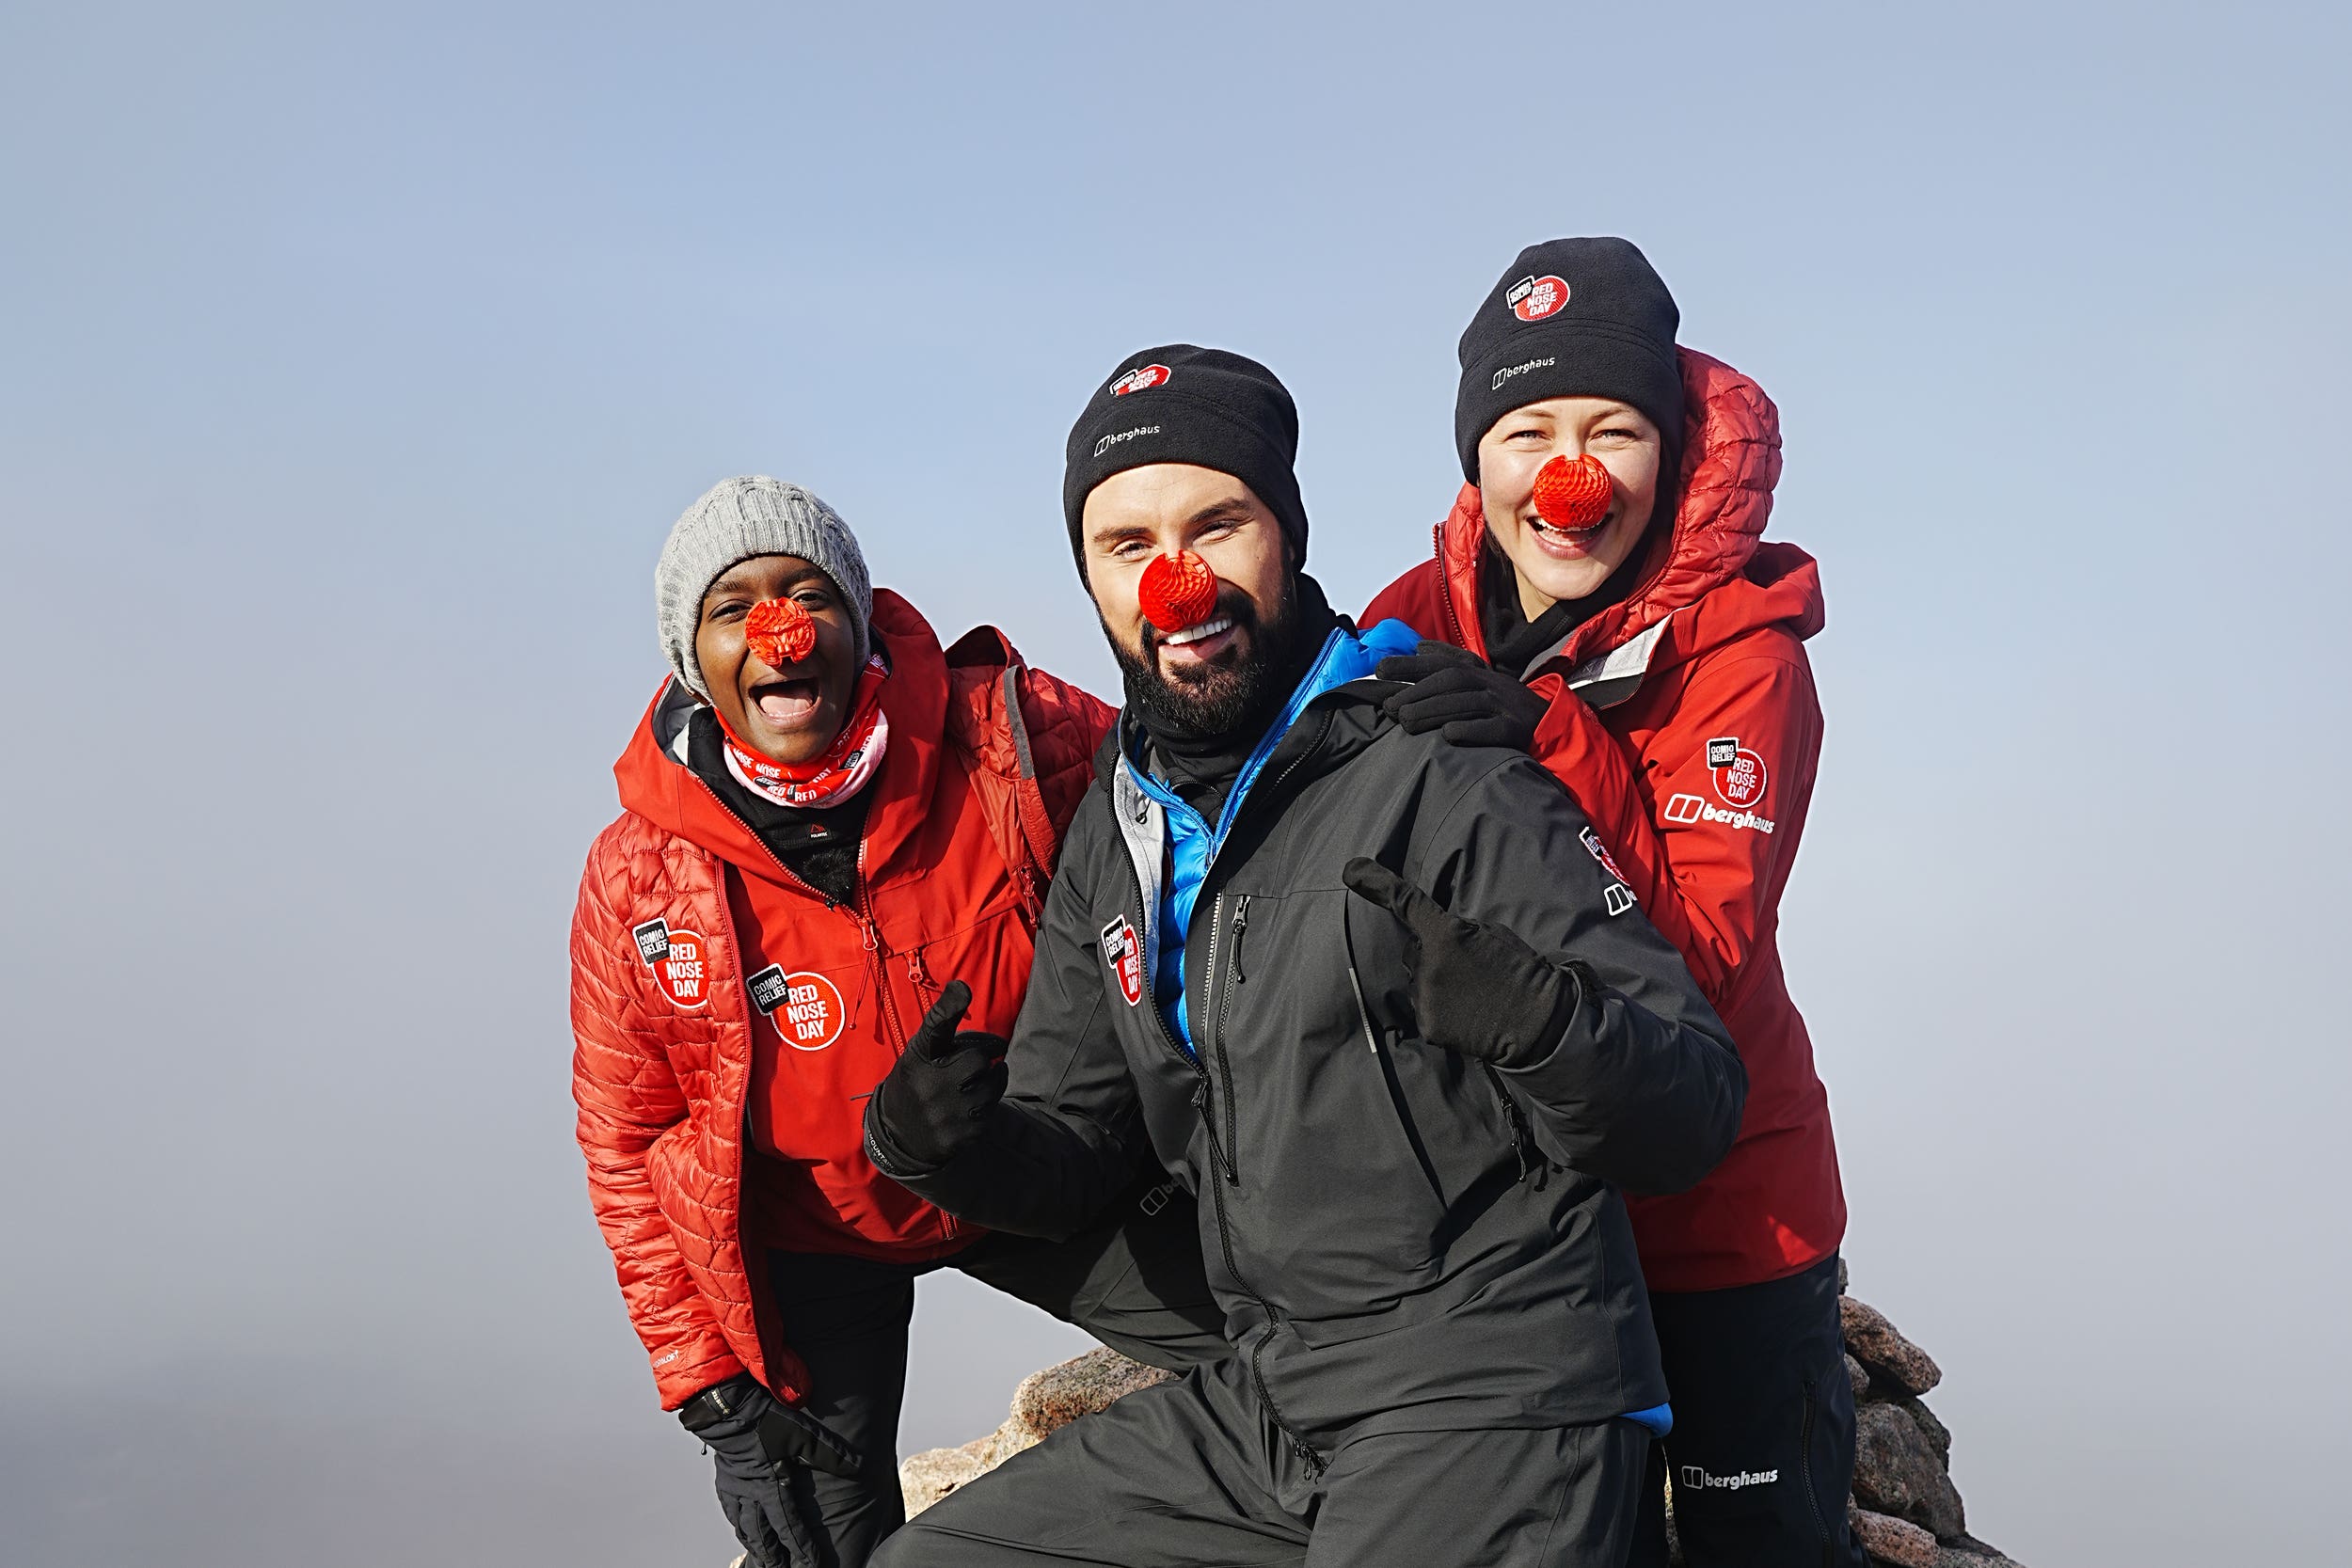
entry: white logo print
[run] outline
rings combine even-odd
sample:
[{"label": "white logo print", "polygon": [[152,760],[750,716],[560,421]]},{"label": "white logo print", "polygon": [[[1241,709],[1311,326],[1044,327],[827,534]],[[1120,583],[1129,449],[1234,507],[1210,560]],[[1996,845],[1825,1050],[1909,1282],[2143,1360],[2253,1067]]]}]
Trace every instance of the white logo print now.
[{"label": "white logo print", "polygon": [[1547,356],[1529,360],[1519,364],[1500,369],[1494,374],[1490,390],[1500,390],[1507,381],[1536,369],[1553,366],[1556,362],[1556,356]]},{"label": "white logo print", "polygon": [[1704,822],[1728,825],[1736,830],[1752,830],[1769,835],[1774,831],[1775,822],[1752,811],[1729,811],[1717,807],[1694,794],[1679,793],[1671,798],[1661,818],[1668,823],[1683,825]]},{"label": "white logo print", "polygon": [[1750,1486],[1772,1483],[1778,1481],[1778,1468],[1755,1472],[1743,1471],[1723,1476],[1712,1475],[1702,1466],[1685,1464],[1679,1467],[1679,1486],[1692,1490],[1717,1489],[1737,1490]]},{"label": "white logo print", "polygon": [[1161,427],[1153,425],[1132,428],[1123,432],[1104,436],[1099,439],[1093,450],[1093,455],[1098,457],[1116,445],[1142,436],[1160,434]]}]

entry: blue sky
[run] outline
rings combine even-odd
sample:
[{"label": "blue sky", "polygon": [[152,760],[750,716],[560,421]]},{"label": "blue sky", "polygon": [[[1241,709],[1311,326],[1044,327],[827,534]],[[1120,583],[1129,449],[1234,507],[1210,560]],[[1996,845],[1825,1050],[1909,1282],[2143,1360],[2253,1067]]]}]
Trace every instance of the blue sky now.
[{"label": "blue sky", "polygon": [[[1297,394],[1314,572],[1349,609],[1419,556],[1452,494],[1453,340],[1518,247],[1563,232],[1632,236],[1677,293],[1686,341],[1756,375],[1783,410],[1788,463],[1772,531],[1821,558],[1831,624],[1813,646],[1830,736],[1783,940],[1831,1089],[1851,1202],[1854,1286],[1937,1354],[1974,1527],[2029,1562],[2165,1564],[2319,1556],[2339,1438],[2347,1268],[2331,1153],[2344,1100],[2345,646],[2348,201],[2344,11],[2299,7],[1029,8],[14,8],[0,26],[0,632],[21,697],[0,797],[9,1204],[1,1214],[0,1506],[24,1563],[723,1562],[704,1461],[657,1409],[588,1216],[570,1132],[563,940],[581,853],[613,806],[609,767],[659,676],[649,572],[668,521],[717,477],[761,470],[809,483],[860,530],[875,571],[949,631],[993,619],[1041,665],[1112,688],[1058,524],[1059,442],[1094,381],[1134,347],[1189,339],[1264,358]],[[952,1282],[922,1303],[911,1445],[974,1436],[1067,1334]]]}]

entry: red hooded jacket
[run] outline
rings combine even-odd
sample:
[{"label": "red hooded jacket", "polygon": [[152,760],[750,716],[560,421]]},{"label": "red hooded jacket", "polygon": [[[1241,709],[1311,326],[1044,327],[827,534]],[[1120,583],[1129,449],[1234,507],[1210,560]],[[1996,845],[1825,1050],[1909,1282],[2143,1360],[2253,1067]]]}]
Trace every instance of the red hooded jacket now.
[{"label": "red hooded jacket", "polygon": [[[1677,947],[1731,1033],[1751,1084],[1738,1143],[1708,1180],[1683,1195],[1628,1197],[1647,1279],[1653,1290],[1691,1292],[1784,1277],[1821,1259],[1840,1243],[1846,1215],[1826,1099],[1803,1020],[1787,991],[1776,940],[1779,899],[1798,847],[1818,762],[1822,721],[1804,641],[1824,625],[1817,563],[1794,546],[1760,543],[1781,466],[1777,411],[1754,381],[1707,356],[1680,350],[1688,417],[1681,501],[1671,528],[1650,544],[1631,594],[1594,616],[1529,667],[1530,686],[1551,702],[1532,749],[1582,805],[1655,927]],[[1366,609],[1364,625],[1395,616],[1423,633],[1486,656],[1477,588],[1486,531],[1479,490],[1467,484],[1436,533],[1435,557],[1400,577]]]},{"label": "red hooded jacket", "polygon": [[974,992],[966,1026],[1009,1035],[1028,981],[1035,924],[1062,832],[1092,779],[1092,755],[1114,714],[1083,691],[1026,668],[1000,632],[980,627],[944,653],[929,625],[896,594],[878,591],[871,624],[892,668],[882,694],[891,735],[865,821],[855,899],[835,907],[798,879],[683,761],[689,698],[665,682],[615,769],[625,810],[591,848],[571,933],[574,1092],[593,1204],[665,1408],[744,1370],[787,1400],[805,1391],[805,1369],[775,1337],[758,1251],[767,1246],[917,1260],[960,1249],[977,1234],[875,1171],[862,1148],[863,1107],[946,979],[964,978]]}]

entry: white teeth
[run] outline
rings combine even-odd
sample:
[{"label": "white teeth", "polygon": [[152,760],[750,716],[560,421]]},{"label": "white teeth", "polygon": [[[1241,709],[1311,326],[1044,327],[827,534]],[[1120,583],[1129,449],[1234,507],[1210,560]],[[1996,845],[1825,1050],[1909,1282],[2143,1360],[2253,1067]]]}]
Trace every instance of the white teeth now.
[{"label": "white teeth", "polygon": [[1175,633],[1167,634],[1162,641],[1166,645],[1180,646],[1216,635],[1230,628],[1233,624],[1230,617],[1219,616]]}]

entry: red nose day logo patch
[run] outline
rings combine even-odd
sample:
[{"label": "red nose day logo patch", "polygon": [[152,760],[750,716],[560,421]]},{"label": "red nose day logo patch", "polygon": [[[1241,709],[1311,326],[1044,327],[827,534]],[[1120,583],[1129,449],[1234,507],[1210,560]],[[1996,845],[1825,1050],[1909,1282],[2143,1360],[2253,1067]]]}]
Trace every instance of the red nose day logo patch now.
[{"label": "red nose day logo patch", "polygon": [[1122,916],[1104,927],[1101,934],[1103,953],[1112,969],[1124,1000],[1131,1007],[1139,1004],[1143,993],[1142,958],[1140,944],[1130,923]]},{"label": "red nose day logo patch", "polygon": [[1547,318],[1564,307],[1570,295],[1569,286],[1564,279],[1554,275],[1530,277],[1518,281],[1507,291],[1505,303],[1521,322],[1535,322]]},{"label": "red nose day logo patch", "polygon": [[1769,782],[1766,763],[1757,752],[1741,748],[1736,736],[1710,739],[1707,743],[1707,761],[1712,772],[1713,789],[1725,805],[1737,808],[1749,808],[1760,802]]},{"label": "red nose day logo patch", "polygon": [[1154,363],[1136,368],[1120,376],[1112,385],[1111,391],[1115,397],[1165,385],[1170,378],[1171,373],[1168,367]]},{"label": "red nose day logo patch", "polygon": [[839,990],[827,977],[808,971],[787,974],[772,964],[748,978],[746,985],[752,1001],[774,1026],[783,1041],[794,1049],[812,1052],[825,1049],[840,1039],[846,1025],[846,1009]]},{"label": "red nose day logo patch", "polygon": [[689,929],[670,927],[659,917],[631,928],[641,958],[651,970],[664,993],[681,1008],[699,1008],[707,1002],[708,978],[706,947],[702,936]]}]

